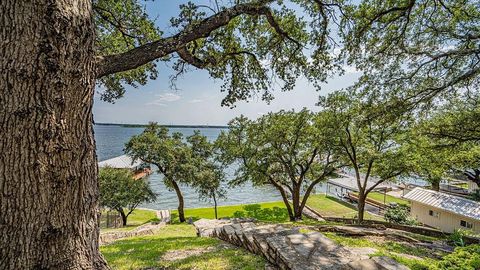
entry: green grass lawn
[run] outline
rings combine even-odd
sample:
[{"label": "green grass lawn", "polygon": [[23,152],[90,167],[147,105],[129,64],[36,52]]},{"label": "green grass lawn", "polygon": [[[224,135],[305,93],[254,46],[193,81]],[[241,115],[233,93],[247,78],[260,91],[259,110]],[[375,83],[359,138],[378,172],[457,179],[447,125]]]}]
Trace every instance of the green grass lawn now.
[{"label": "green grass lawn", "polygon": [[371,192],[370,194],[369,192],[368,198],[375,200],[379,202],[384,203],[384,199],[386,204],[393,202],[394,203],[400,204],[409,205],[409,203],[408,201],[401,198],[399,198],[386,194],[385,199],[383,193],[375,192]]},{"label": "green grass lawn", "polygon": [[123,240],[119,240],[112,244],[100,247],[101,251],[110,266],[114,269],[122,270],[135,269],[195,269],[222,270],[231,269],[248,270],[263,269],[265,264],[264,259],[259,256],[253,255],[242,249],[236,248],[229,245],[225,245],[222,241],[212,238],[197,237],[193,226],[185,224],[177,224],[173,225],[168,225],[160,230],[156,235],[130,238]]},{"label": "green grass lawn", "polygon": [[[353,218],[357,215],[357,211],[354,207],[347,203],[335,198],[330,196],[326,196],[325,194],[317,194],[315,195],[311,195],[307,201],[307,205],[312,208],[318,212],[323,216],[328,217]],[[382,219],[381,217],[369,214],[370,213],[365,213],[365,219]]]},{"label": "green grass lawn", "polygon": [[[283,202],[279,201],[280,202],[270,202],[255,204],[242,205],[222,206],[218,207],[218,218],[231,217],[250,217],[255,218],[260,221],[271,222],[285,222],[289,220],[288,213]],[[203,218],[214,219],[214,207],[210,208],[203,208],[185,209],[185,216],[187,219],[191,217],[193,221]],[[174,221],[178,221],[178,211],[174,210],[172,212],[172,217]]]},{"label": "green grass lawn", "polygon": [[438,261],[432,253],[430,249],[405,244],[393,241],[375,241],[359,237],[348,237],[333,233],[325,232],[326,236],[342,245],[350,247],[365,247],[374,248],[378,250],[373,256],[385,256],[390,257],[407,266],[413,270],[423,270],[430,269],[429,266],[433,265]]},{"label": "green grass lawn", "polygon": [[151,210],[139,209],[135,209],[128,217],[127,222],[127,226],[119,228],[105,228],[100,231],[104,232],[108,232],[120,230],[131,230],[137,227],[146,223],[154,220],[157,218],[156,213],[155,211]]}]

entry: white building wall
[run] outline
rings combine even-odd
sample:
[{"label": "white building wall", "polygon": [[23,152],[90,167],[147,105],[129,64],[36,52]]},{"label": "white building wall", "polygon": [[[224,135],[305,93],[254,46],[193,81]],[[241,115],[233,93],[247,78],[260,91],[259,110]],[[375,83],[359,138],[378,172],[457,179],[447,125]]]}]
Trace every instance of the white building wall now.
[{"label": "white building wall", "polygon": [[[415,202],[411,202],[411,216],[415,218],[420,222],[425,224],[429,226],[437,228],[445,232],[452,232],[456,229],[467,229],[460,226],[461,219],[473,224],[472,230],[480,234],[480,220],[476,220],[465,217],[458,215],[439,209],[435,208]],[[430,210],[435,211],[433,212],[438,213],[438,217],[432,216],[429,214]]]}]

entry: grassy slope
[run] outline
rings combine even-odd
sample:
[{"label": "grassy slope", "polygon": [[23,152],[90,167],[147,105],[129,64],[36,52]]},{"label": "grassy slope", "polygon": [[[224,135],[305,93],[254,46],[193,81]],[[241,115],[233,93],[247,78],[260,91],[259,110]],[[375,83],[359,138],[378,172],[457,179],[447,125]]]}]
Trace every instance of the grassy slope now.
[{"label": "grassy slope", "polygon": [[[235,269],[251,270],[258,269],[263,269],[265,262],[261,257],[251,254],[244,250],[226,246],[219,240],[211,238],[203,238],[197,237],[193,226],[184,224],[167,225],[158,233],[152,236],[136,237],[118,241],[112,244],[101,247],[101,251],[112,268],[120,270],[148,268],[162,268],[166,267],[176,269],[205,269],[212,270]],[[173,253],[179,254],[187,250],[201,252],[200,254],[181,255],[168,255]],[[176,256],[177,260],[168,260],[164,256],[171,257]]]},{"label": "grassy slope", "polygon": [[137,227],[153,220],[157,218],[156,216],[156,212],[151,210],[140,209],[136,209],[128,216],[127,221],[127,226],[113,229],[114,228],[102,228],[101,231],[103,232],[107,232],[123,230],[131,230]]},{"label": "grassy slope", "polygon": [[[307,201],[307,205],[319,212],[322,216],[331,217],[337,217],[354,218],[357,214],[357,210],[353,207],[347,203],[337,199],[329,196],[325,196],[324,194],[318,194],[316,195],[311,195]],[[368,219],[382,219],[382,218],[365,212],[365,218]]]},{"label": "grassy slope", "polygon": [[[218,207],[218,218],[227,217],[252,217],[261,221],[280,222],[284,222],[289,220],[287,211],[283,203],[284,202],[266,202],[266,203],[243,205],[222,206]],[[214,219],[214,207],[210,208],[205,208],[185,209],[185,216],[188,220],[190,216],[194,221],[202,218]],[[178,220],[178,211],[174,210],[172,212],[172,216],[174,220]]]},{"label": "grassy slope", "polygon": [[[390,203],[391,202],[396,202],[394,203],[409,205],[409,203],[408,201],[401,198],[394,197],[390,195],[387,194],[386,197],[386,204]],[[375,200],[382,203],[384,202],[384,193],[372,192],[370,194],[369,192],[368,198]]]},{"label": "grassy slope", "polygon": [[347,237],[327,232],[326,231],[325,235],[331,239],[345,246],[354,247],[368,247],[377,249],[379,251],[373,255],[376,256],[387,256],[392,258],[414,270],[422,270],[429,269],[429,266],[434,264],[437,260],[427,256],[432,252],[425,248],[408,246],[404,244],[392,241],[382,242],[376,242],[357,237]]}]

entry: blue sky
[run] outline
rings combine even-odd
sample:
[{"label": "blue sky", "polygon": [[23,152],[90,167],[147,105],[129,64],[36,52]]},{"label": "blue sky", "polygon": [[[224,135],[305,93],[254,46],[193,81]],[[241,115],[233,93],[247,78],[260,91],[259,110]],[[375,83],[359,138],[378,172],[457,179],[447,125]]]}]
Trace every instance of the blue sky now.
[{"label": "blue sky", "polygon": [[[144,86],[137,88],[127,87],[127,91],[124,97],[112,104],[101,101],[96,95],[94,106],[94,118],[96,122],[121,123],[144,123],[155,121],[161,124],[191,124],[214,125],[224,125],[231,119],[242,114],[253,119],[271,111],[275,112],[284,109],[292,109],[299,110],[306,107],[312,110],[318,110],[316,104],[319,95],[324,95],[334,90],[343,88],[353,84],[359,74],[351,71],[340,77],[333,77],[323,86],[321,91],[317,92],[312,84],[303,79],[299,80],[294,90],[289,92],[274,91],[275,99],[269,104],[259,99],[254,99],[247,102],[238,102],[235,108],[221,107],[221,101],[225,95],[220,92],[221,81],[215,81],[209,77],[207,72],[200,70],[194,70],[180,78],[177,83],[178,90],[170,89],[169,77],[172,73],[171,69],[163,63],[159,63],[159,77],[154,81],[150,81]],[[169,19],[178,13],[178,5],[187,1],[173,0],[161,0],[147,3],[147,11],[152,18],[156,18],[156,23],[164,32],[164,37],[174,33],[174,29],[169,28]],[[194,1],[208,4],[210,0]]]}]

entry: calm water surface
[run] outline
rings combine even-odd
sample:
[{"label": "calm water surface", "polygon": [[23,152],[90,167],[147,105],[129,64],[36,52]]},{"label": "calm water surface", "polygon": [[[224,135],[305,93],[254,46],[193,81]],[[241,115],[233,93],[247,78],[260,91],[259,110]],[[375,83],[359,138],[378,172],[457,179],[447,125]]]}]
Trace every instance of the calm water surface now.
[{"label": "calm water surface", "polygon": [[[116,126],[95,125],[94,128],[97,147],[97,155],[99,161],[106,160],[124,154],[123,150],[125,143],[129,140],[131,136],[141,133],[144,128],[139,128]],[[227,189],[227,194],[226,199],[220,201],[218,205],[228,205],[252,203],[281,200],[281,197],[275,189],[270,186],[254,187],[249,183],[242,186]],[[155,172],[147,178],[152,188],[158,195],[156,202],[142,205],[142,207],[157,209],[173,209],[177,207],[177,198],[174,191],[168,191],[163,182],[163,176]],[[184,185],[182,189],[185,200],[186,208],[208,207],[213,205],[212,202],[200,200],[194,190]],[[170,128],[170,132],[180,132],[187,136],[192,135],[194,130],[198,130],[210,140],[215,140],[223,129],[215,128],[202,128],[198,129],[188,128]],[[234,171],[229,169],[226,173],[231,175]]]}]

